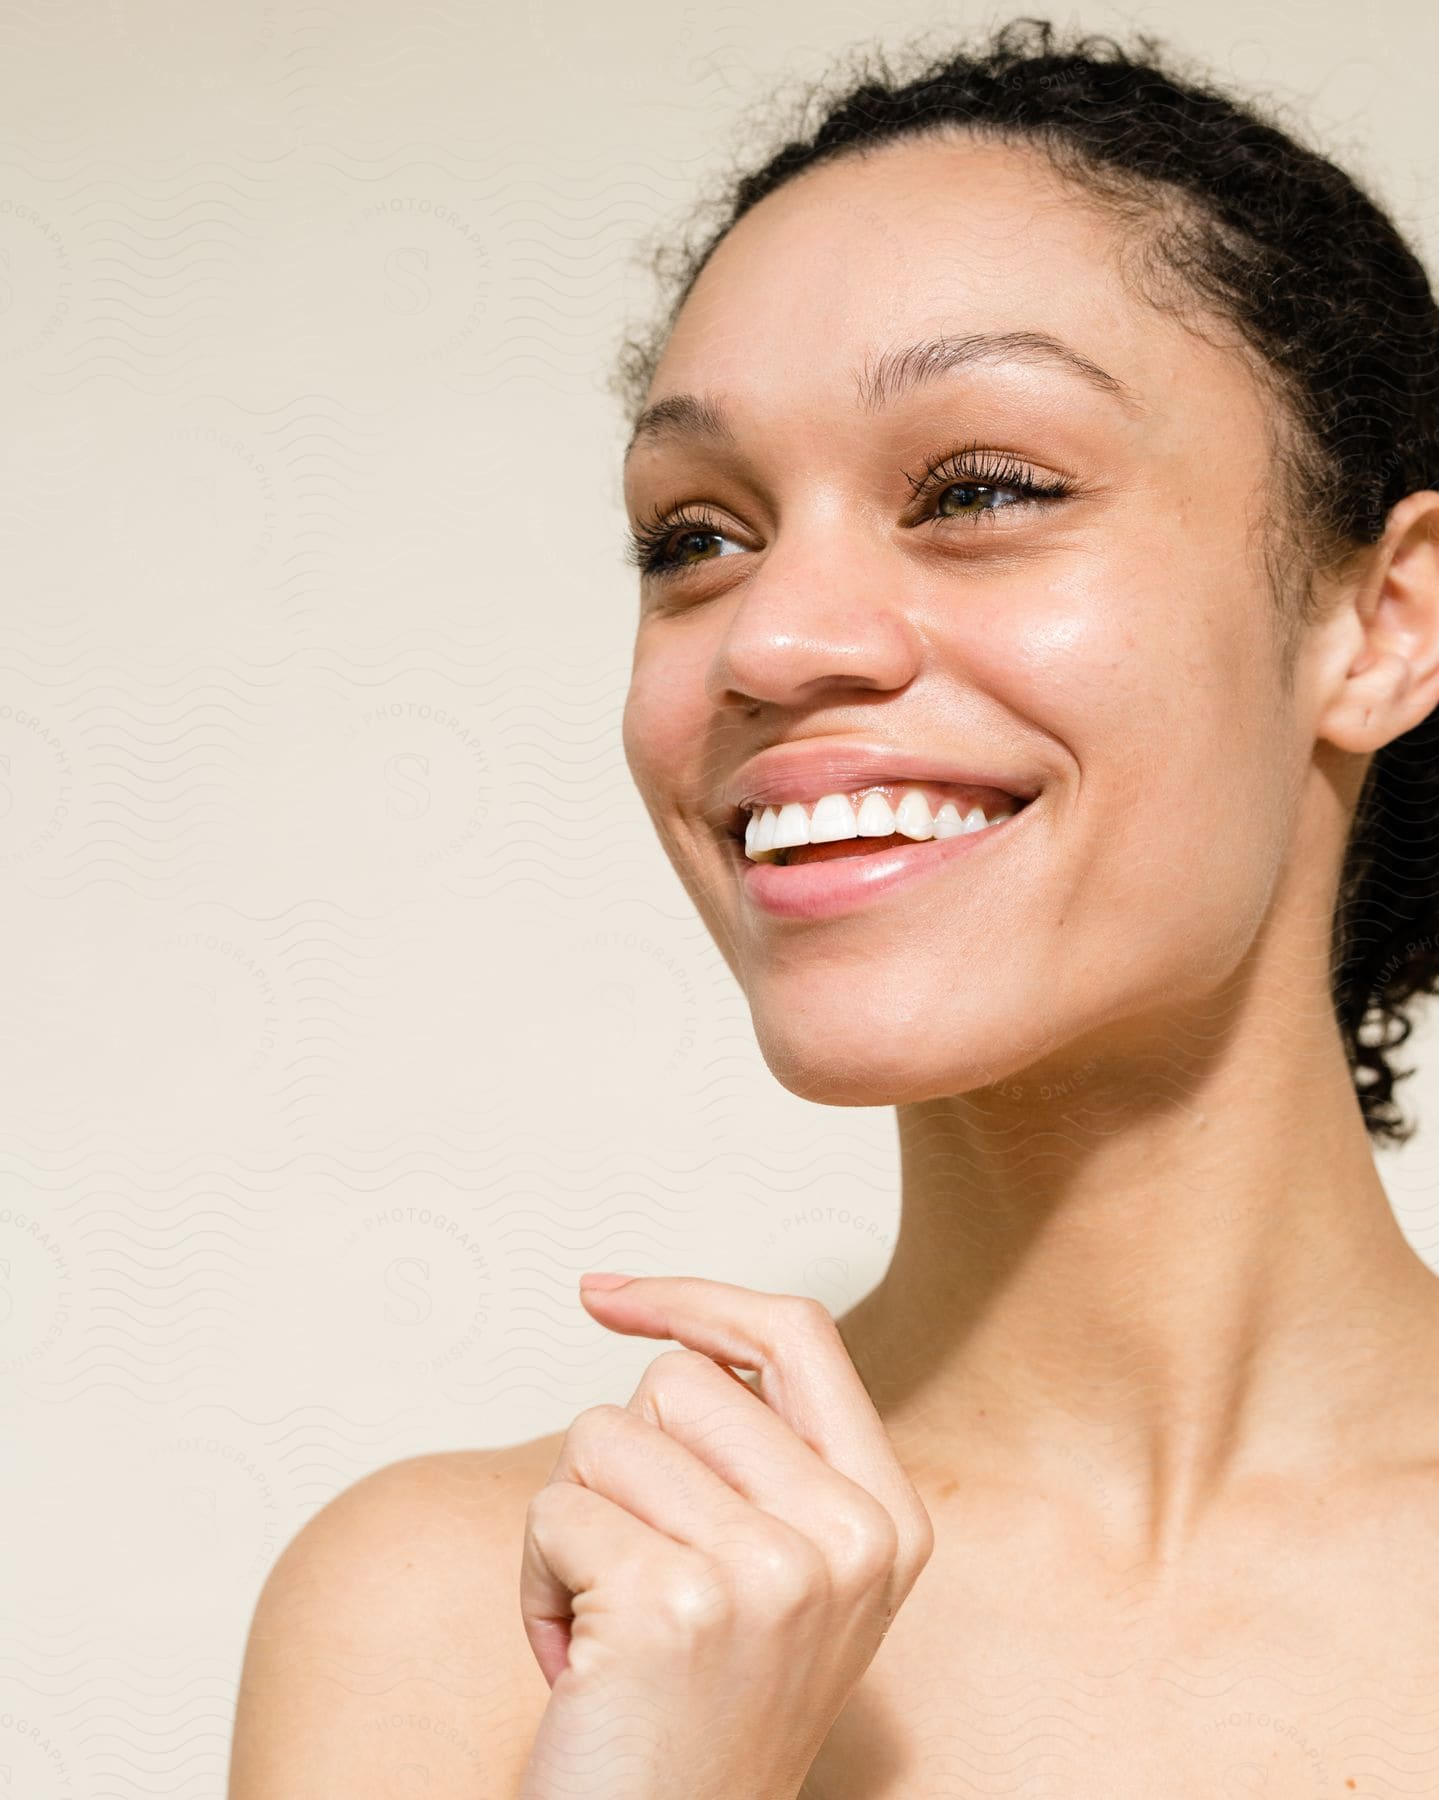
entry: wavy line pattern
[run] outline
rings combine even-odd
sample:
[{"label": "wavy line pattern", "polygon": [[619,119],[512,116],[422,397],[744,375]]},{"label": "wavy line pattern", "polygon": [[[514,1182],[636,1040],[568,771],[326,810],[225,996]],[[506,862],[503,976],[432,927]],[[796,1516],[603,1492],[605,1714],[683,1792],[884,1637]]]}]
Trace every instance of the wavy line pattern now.
[{"label": "wavy line pattern", "polygon": [[[0,1800],[220,1800],[249,1619],[283,1547],[358,1481],[419,1478],[413,1526],[366,1571],[319,1567],[284,1598],[297,1643],[399,1795],[475,1791],[515,1719],[476,1658],[305,1640],[313,1583],[390,1577],[436,1521],[470,1531],[491,1478],[588,1407],[632,1393],[657,1344],[601,1330],[575,1300],[580,1271],[697,1272],[847,1307],[877,1282],[895,1245],[899,1154],[888,1110],[806,1106],[767,1073],[742,991],[666,857],[627,768],[623,729],[638,603],[622,552],[621,421],[604,379],[655,300],[645,254],[714,182],[749,104],[876,32],[875,9],[852,3],[484,7],[448,1],[10,4],[0,19],[0,1175]],[[1190,1654],[1149,1636],[1153,1595],[1128,1563],[1112,1475],[1141,1445],[1121,1438],[1102,1469],[1056,1444],[1047,1467],[1091,1503],[1113,1584],[1080,1667],[1015,1619],[1050,1621],[1041,1496],[1018,1495],[962,1611],[982,1655],[834,1736],[805,1796],[838,1779],[911,1800],[1173,1793],[1174,1743],[1185,1743],[1204,1800],[1321,1800],[1439,1793],[1439,1668],[1397,1666],[1392,1645],[1329,1641],[1306,1596],[1251,1570],[1226,1572]],[[1260,78],[1328,40],[1315,99],[1358,135],[1400,80],[1426,78],[1417,27],[1353,44],[1337,22],[1237,26],[1231,66]],[[1404,1232],[1439,1267],[1434,1172],[1425,1140],[1385,1165]],[[1336,1374],[1364,1367],[1389,1328],[1380,1298],[1356,1282],[1331,1336]],[[1229,1647],[1224,1607],[1279,1617],[1267,1649]],[[1396,1579],[1376,1527],[1348,1547],[1371,1593]],[[1157,1371],[1121,1344],[1111,1373],[1137,1410]],[[1041,1137],[1003,1146],[1018,1170],[1042,1169],[1070,1145]],[[1077,1094],[1071,1123],[1111,1130],[1100,1103]],[[1218,1232],[1235,1216],[1201,1193],[1193,1216]],[[1177,1104],[1187,1044],[1155,1076]],[[1415,151],[1412,210],[1428,220],[1426,165]],[[1414,1568],[1403,1585],[1423,1611],[1433,1578]],[[913,1762],[884,1764],[898,1719]],[[616,1756],[644,1721],[614,1720]]]}]

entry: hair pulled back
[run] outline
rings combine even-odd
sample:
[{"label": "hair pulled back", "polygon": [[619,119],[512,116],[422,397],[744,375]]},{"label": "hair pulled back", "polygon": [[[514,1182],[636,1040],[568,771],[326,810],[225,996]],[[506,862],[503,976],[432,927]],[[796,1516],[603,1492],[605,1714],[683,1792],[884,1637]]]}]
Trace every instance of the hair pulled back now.
[{"label": "hair pulled back", "polygon": [[[1046,19],[1009,21],[976,47],[930,57],[906,77],[876,48],[810,88],[763,166],[728,176],[679,242],[654,252],[654,272],[672,295],[661,322],[644,337],[626,339],[613,385],[633,419],[642,404],[672,325],[714,249],[744,214],[783,184],[825,161],[908,137],[964,131],[1037,144],[1058,171],[1132,227],[1143,281],[1231,326],[1255,373],[1274,393],[1275,491],[1271,570],[1287,670],[1301,629],[1314,618],[1314,577],[1380,539],[1390,507],[1410,492],[1439,486],[1439,312],[1423,265],[1387,215],[1353,178],[1248,102],[1229,96],[1149,36],[1136,35],[1132,52],[1108,35],[1060,36]],[[1331,938],[1330,990],[1366,1128],[1375,1142],[1404,1143],[1414,1132],[1392,1097],[1395,1084],[1411,1075],[1389,1061],[1414,1029],[1406,1005],[1439,985],[1439,709],[1372,757],[1341,866]]]}]

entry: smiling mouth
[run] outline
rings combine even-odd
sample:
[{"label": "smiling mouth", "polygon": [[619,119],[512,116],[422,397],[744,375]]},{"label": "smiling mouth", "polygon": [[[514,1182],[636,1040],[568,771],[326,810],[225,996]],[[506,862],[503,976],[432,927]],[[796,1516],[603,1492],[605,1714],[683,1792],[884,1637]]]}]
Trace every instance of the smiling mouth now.
[{"label": "smiling mouth", "polygon": [[823,796],[811,802],[790,801],[756,806],[749,814],[743,837],[743,856],[749,861],[786,866],[868,855],[923,841],[973,834],[1014,815],[1033,800],[989,789],[961,788],[941,783],[882,784]]}]

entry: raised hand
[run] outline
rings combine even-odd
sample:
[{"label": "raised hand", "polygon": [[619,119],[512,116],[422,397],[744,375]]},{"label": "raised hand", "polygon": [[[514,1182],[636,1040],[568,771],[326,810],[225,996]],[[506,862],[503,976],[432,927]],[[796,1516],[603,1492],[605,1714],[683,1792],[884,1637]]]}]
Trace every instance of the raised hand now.
[{"label": "raised hand", "polygon": [[[933,1527],[826,1310],[816,1301],[692,1277],[639,1277],[614,1290],[581,1289],[594,1317],[616,1332],[676,1339],[682,1346],[652,1360],[626,1407],[599,1404],[578,1415],[527,1515],[520,1587],[524,1629],[552,1692],[530,1755],[520,1800],[796,1800],[811,1763],[933,1549]],[[756,1371],[753,1387],[732,1370]]]}]

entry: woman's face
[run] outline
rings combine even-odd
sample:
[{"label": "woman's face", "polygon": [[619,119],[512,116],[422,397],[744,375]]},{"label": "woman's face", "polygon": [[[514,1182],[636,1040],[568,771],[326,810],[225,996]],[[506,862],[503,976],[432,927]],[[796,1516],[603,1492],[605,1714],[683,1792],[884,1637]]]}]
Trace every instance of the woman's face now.
[{"label": "woman's face", "polygon": [[[903,143],[811,171],[760,202],[721,243],[687,300],[655,374],[649,404],[689,395],[636,438],[624,477],[630,523],[657,530],[655,572],[641,578],[640,616],[623,731],[628,762],[669,857],[748,997],[770,1069],[796,1094],[836,1104],[892,1104],[972,1091],[1039,1064],[1055,1072],[1124,1042],[1148,1046],[1245,959],[1280,881],[1313,739],[1282,683],[1260,531],[1271,483],[1265,397],[1235,349],[1204,341],[1127,290],[1116,232],[1030,151],[959,139]],[[793,808],[780,836],[808,835],[820,845],[755,864],[733,833],[745,798]],[[908,837],[942,811],[948,837]],[[897,822],[864,799],[909,808]]]}]

